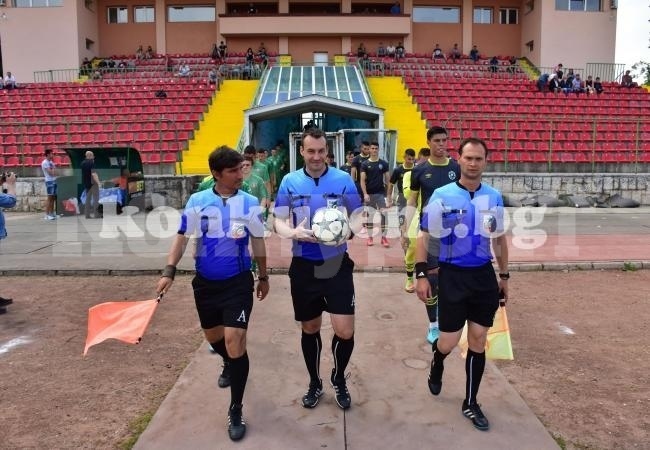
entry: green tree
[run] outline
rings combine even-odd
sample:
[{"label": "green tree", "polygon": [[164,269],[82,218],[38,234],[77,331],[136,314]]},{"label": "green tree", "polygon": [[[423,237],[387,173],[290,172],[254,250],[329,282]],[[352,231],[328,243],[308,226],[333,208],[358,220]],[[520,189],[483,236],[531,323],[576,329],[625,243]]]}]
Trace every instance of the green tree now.
[{"label": "green tree", "polygon": [[650,63],[644,61],[640,61],[631,66],[632,68],[641,80],[643,85],[650,85]]}]

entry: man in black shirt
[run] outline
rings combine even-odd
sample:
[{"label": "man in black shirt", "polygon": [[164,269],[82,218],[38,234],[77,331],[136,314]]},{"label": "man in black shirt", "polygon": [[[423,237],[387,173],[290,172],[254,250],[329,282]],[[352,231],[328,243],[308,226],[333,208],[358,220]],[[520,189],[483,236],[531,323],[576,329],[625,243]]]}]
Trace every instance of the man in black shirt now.
[{"label": "man in black shirt", "polygon": [[392,207],[393,192],[394,186],[397,186],[398,195],[397,202],[399,221],[400,226],[402,226],[404,222],[404,209],[406,206],[406,198],[404,197],[403,182],[404,175],[409,172],[414,168],[415,152],[412,148],[407,148],[404,153],[403,163],[395,167],[390,177],[388,188],[387,203],[387,207]]},{"label": "man in black shirt", "polygon": [[370,143],[370,151],[368,159],[363,162],[361,166],[361,175],[360,182],[365,206],[374,209],[369,211],[367,227],[368,231],[367,245],[372,247],[373,243],[372,231],[373,225],[373,213],[375,210],[380,211],[381,217],[381,245],[388,248],[389,244],[386,235],[386,215],[383,211],[386,207],[386,203],[385,199],[387,187],[389,183],[388,163],[378,156],[379,150],[379,146],[377,142]]},{"label": "man in black shirt", "polygon": [[95,169],[94,162],[94,153],[88,150],[85,154],[85,159],[81,164],[82,184],[84,188],[86,196],[84,206],[85,218],[90,219],[92,210],[92,218],[100,218],[97,212],[97,210],[99,203],[99,189],[100,181]]},{"label": "man in black shirt", "polygon": [[360,182],[361,166],[363,162],[369,158],[369,151],[370,143],[367,141],[363,141],[360,147],[360,154],[355,156],[351,163],[352,167],[350,172],[353,179],[357,187],[359,194],[362,195],[362,191],[360,187]]}]

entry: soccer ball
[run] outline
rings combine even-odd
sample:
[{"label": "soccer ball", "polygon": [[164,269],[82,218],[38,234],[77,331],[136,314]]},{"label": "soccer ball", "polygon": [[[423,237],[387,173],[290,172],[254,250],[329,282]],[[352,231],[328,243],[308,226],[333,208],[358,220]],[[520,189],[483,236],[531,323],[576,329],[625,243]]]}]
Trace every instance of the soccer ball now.
[{"label": "soccer ball", "polygon": [[316,211],[312,219],[312,230],[315,238],[322,244],[332,246],[338,246],[345,242],[350,237],[350,228],[347,217],[343,212],[335,208],[321,208]]}]

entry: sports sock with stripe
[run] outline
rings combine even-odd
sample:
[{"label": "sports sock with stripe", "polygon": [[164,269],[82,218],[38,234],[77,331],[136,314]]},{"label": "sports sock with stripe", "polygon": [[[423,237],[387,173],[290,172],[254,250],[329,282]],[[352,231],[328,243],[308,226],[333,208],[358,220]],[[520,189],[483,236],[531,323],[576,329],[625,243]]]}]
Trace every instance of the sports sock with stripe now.
[{"label": "sports sock with stripe", "polygon": [[301,342],[301,346],[306,366],[312,382],[320,382],[319,368],[322,345],[320,331],[313,334],[308,334],[302,331]]}]

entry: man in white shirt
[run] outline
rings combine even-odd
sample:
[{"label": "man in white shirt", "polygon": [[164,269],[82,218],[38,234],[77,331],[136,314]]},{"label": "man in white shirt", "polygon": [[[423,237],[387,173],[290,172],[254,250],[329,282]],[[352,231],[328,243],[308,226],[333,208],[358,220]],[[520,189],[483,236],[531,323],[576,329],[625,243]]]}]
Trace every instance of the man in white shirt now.
[{"label": "man in white shirt", "polygon": [[4,79],[4,88],[7,89],[13,89],[17,87],[16,79],[15,78],[12,74],[11,72],[7,72],[7,73]]},{"label": "man in white shirt", "polygon": [[51,149],[45,149],[45,159],[42,161],[41,166],[45,179],[45,181],[47,196],[46,208],[44,220],[56,220],[56,215],[54,212],[54,208],[57,194],[56,171],[56,167],[53,161],[53,153]]}]

